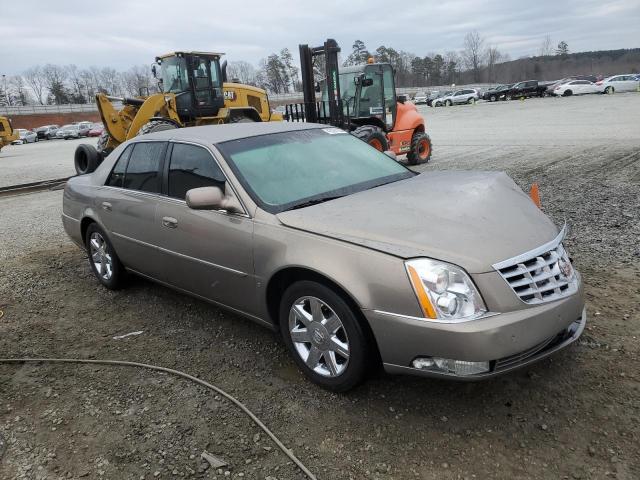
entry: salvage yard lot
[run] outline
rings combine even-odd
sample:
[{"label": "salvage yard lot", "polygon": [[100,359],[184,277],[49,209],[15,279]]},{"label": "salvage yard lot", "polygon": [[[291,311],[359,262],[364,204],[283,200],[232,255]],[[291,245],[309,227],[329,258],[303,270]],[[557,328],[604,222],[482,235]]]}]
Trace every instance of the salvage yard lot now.
[{"label": "salvage yard lot", "polygon": [[[576,345],[540,364],[494,380],[470,384],[374,374],[364,385],[345,395],[330,394],[305,381],[273,333],[235,315],[135,277],[127,290],[112,292],[100,287],[90,271],[84,254],[71,244],[60,227],[61,191],[0,198],[0,357],[73,357],[132,360],[183,370],[218,385],[244,401],[320,479],[416,479],[640,478],[640,160],[640,94],[616,94],[438,108],[421,107],[434,145],[432,162],[417,169],[479,169],[507,171],[523,189],[538,181],[544,210],[559,224],[566,220],[571,228],[566,246],[585,281],[588,321],[586,332]],[[228,402],[192,384],[166,375],[126,368],[83,366],[0,365],[0,478],[257,478],[297,479],[304,477],[264,435]],[[0,153],[1,186],[72,175],[75,142],[57,142],[8,147]],[[206,450],[229,461],[222,473],[206,468],[199,455]],[[115,341],[112,337],[135,331],[144,333]]]}]

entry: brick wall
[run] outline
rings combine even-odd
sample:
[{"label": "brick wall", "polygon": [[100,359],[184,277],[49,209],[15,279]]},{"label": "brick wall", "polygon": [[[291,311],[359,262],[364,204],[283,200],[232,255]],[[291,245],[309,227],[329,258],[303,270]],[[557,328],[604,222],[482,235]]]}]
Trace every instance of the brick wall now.
[{"label": "brick wall", "polygon": [[10,115],[9,117],[12,123],[13,128],[33,129],[44,125],[55,124],[60,126],[71,123],[83,121],[101,122],[99,112],[95,112],[81,112],[59,113],[36,114]]}]

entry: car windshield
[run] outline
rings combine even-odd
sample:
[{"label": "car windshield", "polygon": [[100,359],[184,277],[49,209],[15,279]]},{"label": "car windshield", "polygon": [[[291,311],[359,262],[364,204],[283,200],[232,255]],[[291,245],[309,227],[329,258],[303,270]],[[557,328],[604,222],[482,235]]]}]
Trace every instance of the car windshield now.
[{"label": "car windshield", "polygon": [[342,130],[334,128],[319,128],[315,129],[278,133],[225,142],[218,145],[223,154],[247,191],[262,208],[272,213],[276,213],[333,198],[347,195],[388,183],[411,177],[414,173],[392,159]]}]

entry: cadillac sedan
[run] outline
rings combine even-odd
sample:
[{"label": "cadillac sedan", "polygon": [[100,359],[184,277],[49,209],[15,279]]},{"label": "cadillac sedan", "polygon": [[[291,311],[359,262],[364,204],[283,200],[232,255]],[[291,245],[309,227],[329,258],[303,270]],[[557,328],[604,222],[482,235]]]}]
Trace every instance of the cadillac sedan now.
[{"label": "cadillac sedan", "polygon": [[225,307],[280,333],[296,364],[313,381],[333,391],[348,390],[363,379],[367,370],[380,358],[387,372],[472,380],[492,377],[540,360],[574,342],[583,331],[586,319],[581,281],[563,245],[564,228],[559,229],[505,173],[446,171],[417,174],[340,129],[308,123],[254,123],[176,129],[141,136],[122,144],[105,159],[95,172],[70,179],[65,187],[62,218],[67,234],[88,253],[90,266],[98,281],[111,290],[123,286],[127,274],[136,274]]}]

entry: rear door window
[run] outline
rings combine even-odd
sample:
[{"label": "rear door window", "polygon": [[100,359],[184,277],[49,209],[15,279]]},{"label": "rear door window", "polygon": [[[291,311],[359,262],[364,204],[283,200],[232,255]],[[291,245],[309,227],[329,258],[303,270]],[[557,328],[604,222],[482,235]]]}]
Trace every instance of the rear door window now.
[{"label": "rear door window", "polygon": [[171,198],[184,199],[188,190],[201,187],[216,186],[224,190],[225,176],[209,151],[204,148],[194,145],[177,143],[173,145],[169,167],[168,178],[168,193]]},{"label": "rear door window", "polygon": [[161,189],[161,182],[160,169],[166,148],[166,142],[141,142],[135,144],[127,165],[123,188],[153,193],[160,193]]},{"label": "rear door window", "polygon": [[110,174],[105,185],[108,186],[122,188],[124,184],[124,180],[127,162],[131,153],[133,149],[133,145],[129,145],[125,150],[120,156],[117,161]]}]

